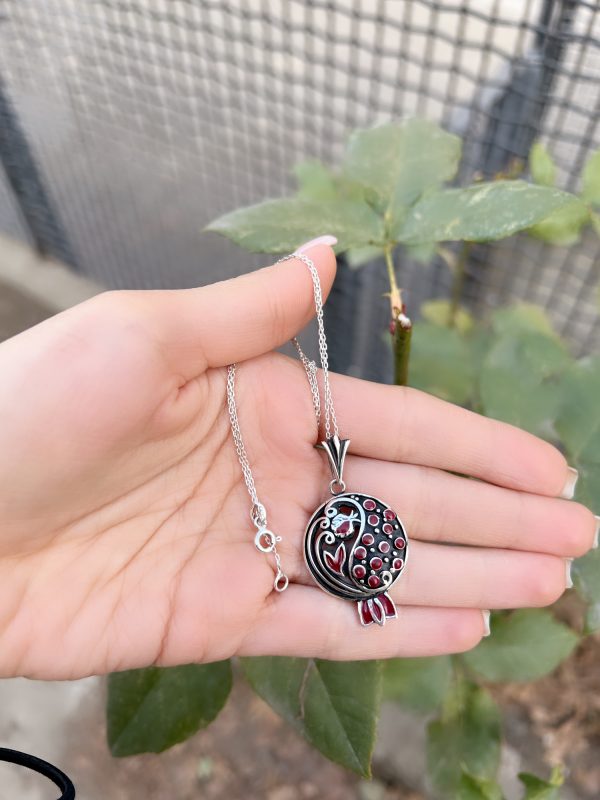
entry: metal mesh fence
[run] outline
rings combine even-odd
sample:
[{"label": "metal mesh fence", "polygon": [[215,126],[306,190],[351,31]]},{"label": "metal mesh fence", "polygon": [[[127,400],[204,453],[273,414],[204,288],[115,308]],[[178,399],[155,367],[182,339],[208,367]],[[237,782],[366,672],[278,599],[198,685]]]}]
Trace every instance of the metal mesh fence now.
[{"label": "metal mesh fence", "polygon": [[[4,0],[0,12],[0,87],[5,103],[1,155],[14,192],[16,174],[25,174],[26,192],[17,184],[22,216],[41,228],[33,236],[51,251],[67,252],[74,268],[110,287],[181,287],[203,283],[250,269],[262,261],[201,230],[211,218],[234,207],[289,191],[291,165],[308,156],[334,163],[350,130],[386,119],[418,114],[439,121],[466,139],[462,178],[503,168],[513,156],[525,156],[534,137],[542,138],[559,165],[559,185],[576,189],[584,160],[600,143],[600,13],[595,2],[567,0],[181,0]],[[468,267],[467,300],[479,311],[515,297],[549,307],[559,329],[581,350],[592,350],[600,337],[595,287],[598,240],[590,233],[576,248],[550,248],[525,236],[475,251]],[[343,368],[378,377],[382,358],[367,345],[383,316],[384,271],[375,263],[350,276],[344,269],[333,311],[341,321],[350,312],[354,322]],[[413,309],[424,299],[448,293],[449,276],[442,262],[426,268],[407,261],[401,265],[401,281]],[[15,203],[0,178],[0,229],[25,236],[23,224],[15,222]],[[26,150],[13,128],[25,135]]]}]

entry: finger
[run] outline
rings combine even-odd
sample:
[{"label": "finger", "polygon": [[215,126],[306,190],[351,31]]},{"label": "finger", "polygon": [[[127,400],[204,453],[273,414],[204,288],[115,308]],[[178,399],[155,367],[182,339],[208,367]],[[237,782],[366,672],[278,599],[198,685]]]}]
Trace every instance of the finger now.
[{"label": "finger", "polygon": [[492,609],[543,607],[555,602],[567,588],[565,559],[545,554],[494,549],[448,546],[412,541],[406,567],[401,577],[392,587],[390,594],[396,603],[423,606],[438,606]]},{"label": "finger", "polygon": [[[567,585],[565,559],[547,554],[433,544],[413,540],[409,545],[407,562],[403,572],[389,591],[396,604],[419,606],[479,608],[491,609],[546,606],[556,601],[563,593]],[[304,585],[313,586],[313,579],[305,568],[299,571],[295,581]]]},{"label": "finger", "polygon": [[387,460],[435,467],[461,473],[503,486],[539,494],[559,496],[572,478],[564,456],[553,446],[516,427],[487,418],[414,389],[381,385],[337,375],[332,379],[332,390],[343,435],[351,439],[351,451],[356,454]]},{"label": "finger", "polygon": [[[175,369],[188,379],[199,374],[208,367],[222,366],[267,352],[283,344],[301,330],[316,313],[311,276],[306,264],[298,259],[291,259],[233,279],[195,289],[135,293],[151,321],[151,332]],[[318,269],[324,299],[332,286],[336,267],[335,256],[330,246],[320,244],[305,251]]]},{"label": "finger", "polygon": [[598,522],[590,510],[578,503],[526,493],[460,477],[437,469],[404,464],[395,464],[359,457],[348,457],[345,471],[349,486],[360,486],[362,491],[382,498],[397,510],[410,537],[431,541],[544,552],[565,557],[577,557],[583,555],[593,546]]},{"label": "finger", "polygon": [[469,650],[479,642],[485,631],[484,619],[479,609],[458,609],[403,607],[398,609],[398,620],[389,620],[383,628],[374,624],[364,629],[359,621],[355,604],[336,599],[313,587],[292,586],[265,608],[244,640],[238,655],[271,655],[311,657],[339,660],[357,660],[399,657],[430,656]]}]

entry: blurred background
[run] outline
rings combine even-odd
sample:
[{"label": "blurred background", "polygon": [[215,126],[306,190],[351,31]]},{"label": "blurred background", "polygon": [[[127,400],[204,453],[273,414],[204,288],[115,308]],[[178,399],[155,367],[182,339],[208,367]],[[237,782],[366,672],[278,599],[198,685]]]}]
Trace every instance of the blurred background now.
[{"label": "blurred background", "polygon": [[[417,115],[433,119],[465,139],[460,181],[509,169],[515,158],[525,160],[533,141],[542,140],[558,164],[558,186],[575,191],[587,156],[600,147],[600,8],[584,0],[48,0],[4,0],[0,6],[0,338],[7,337],[104,288],[176,288],[204,284],[252,269],[263,262],[202,229],[214,217],[239,206],[286,193],[292,187],[291,166],[310,156],[335,164],[349,131],[385,120]],[[421,797],[417,731],[410,719],[404,732],[417,743],[404,749],[389,787],[376,796],[307,749],[240,689],[222,722],[169,755],[116,764],[105,754],[102,725],[102,682],[94,680],[66,685],[41,685],[26,681],[0,682],[0,741],[56,759],[80,781],[84,797],[132,797],[142,789],[150,797],[266,797],[272,800],[318,797]],[[464,298],[477,314],[515,297],[543,305],[576,354],[597,350],[600,333],[597,290],[599,239],[590,228],[575,247],[550,247],[525,235],[471,250]],[[342,263],[328,314],[335,369],[385,380],[389,354],[379,346],[381,321],[387,319],[385,272],[377,262],[354,272]],[[409,309],[417,309],[424,299],[448,296],[451,275],[442,260],[427,268],[405,259],[399,272]],[[48,796],[11,770],[0,772],[15,796],[35,799]],[[255,719],[262,749],[237,729]],[[175,795],[167,787],[178,781]]]}]

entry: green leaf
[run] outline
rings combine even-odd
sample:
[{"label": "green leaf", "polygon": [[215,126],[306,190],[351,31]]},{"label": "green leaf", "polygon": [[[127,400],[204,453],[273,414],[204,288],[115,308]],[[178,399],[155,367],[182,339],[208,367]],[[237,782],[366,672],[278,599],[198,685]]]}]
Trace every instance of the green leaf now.
[{"label": "green leaf", "polygon": [[482,640],[475,649],[463,655],[463,659],[469,667],[487,680],[496,682],[509,681],[527,681],[534,680],[552,672],[563,660],[567,658],[578,644],[579,638],[571,629],[556,620],[550,611],[539,609],[517,610],[506,616],[497,616],[493,619],[492,636]]},{"label": "green leaf", "polygon": [[547,217],[555,211],[580,202],[576,197],[561,191],[516,180],[487,182],[460,189],[446,189],[426,196],[411,208],[403,226],[398,234],[399,241],[412,244],[434,241],[489,241],[502,238],[529,227]]},{"label": "green leaf", "polygon": [[586,633],[591,633],[600,630],[600,549],[595,549],[573,563],[573,576],[575,587],[580,595],[588,605],[586,616]]},{"label": "green leaf", "polygon": [[194,664],[171,668],[150,668],[114,673],[109,678],[107,712],[107,735],[111,753],[115,756],[126,756],[148,752],[159,753],[188,738],[213,720],[225,704],[232,685],[232,675],[230,661],[224,661],[203,665]]},{"label": "green leaf", "polygon": [[580,241],[582,228],[590,221],[590,210],[583,202],[570,204],[552,214],[545,219],[530,228],[528,232],[536,238],[556,246],[570,246]]},{"label": "green leaf", "polygon": [[485,414],[521,427],[537,435],[551,436],[565,389],[560,379],[570,362],[566,349],[557,339],[534,331],[516,330],[502,336],[493,344],[483,361],[480,376],[480,396]]},{"label": "green leaf", "polygon": [[[570,454],[577,460],[596,450],[596,438],[600,433],[600,404],[597,400],[600,396],[600,357],[581,359],[573,364],[565,374],[564,380],[566,389],[557,423],[557,429]],[[593,451],[590,453],[590,443]]]},{"label": "green leaf", "polygon": [[[590,452],[578,460],[572,456],[568,456],[569,461],[579,470],[579,478],[576,489],[576,499],[591,508],[597,509],[600,501],[600,436],[596,434],[590,437],[589,448]],[[593,449],[595,445],[596,450]]]},{"label": "green leaf", "polygon": [[[441,299],[427,301],[421,305],[421,313],[423,318],[432,323],[443,327],[448,328],[449,326],[451,311],[451,305],[450,301]],[[473,317],[465,308],[458,308],[455,317],[454,324],[458,332],[463,335],[469,333],[474,327],[475,322]]]},{"label": "green leaf", "polygon": [[594,509],[600,505],[600,404],[598,400],[600,389],[600,357],[583,359],[573,364],[563,377],[564,389],[561,407],[556,424],[556,429],[566,450],[569,461],[579,469],[580,476],[577,486],[577,499]]},{"label": "green leaf", "polygon": [[475,372],[468,342],[456,329],[450,329],[428,322],[420,322],[415,324],[412,338],[409,380],[410,385],[449,401],[459,404],[465,404],[473,391]]},{"label": "green leaf", "polygon": [[488,692],[472,684],[466,684],[458,689],[458,695],[453,709],[428,726],[427,757],[429,776],[435,789],[454,799],[463,769],[479,778],[492,780],[495,776],[499,765],[500,749],[501,721],[499,709]]},{"label": "green leaf", "polygon": [[539,142],[535,142],[530,150],[529,159],[529,164],[531,176],[534,182],[538,184],[551,187],[555,185],[556,179],[556,166],[551,156],[544,146]]},{"label": "green leaf", "polygon": [[437,244],[434,242],[427,242],[423,243],[419,243],[414,245],[405,245],[405,249],[409,257],[422,264],[428,264],[434,257],[437,251]]},{"label": "green leaf", "polygon": [[338,192],[334,175],[327,167],[317,160],[306,160],[295,165],[293,171],[296,177],[298,184],[298,194],[305,199],[312,200],[319,202],[328,202],[333,201],[338,197]]},{"label": "green leaf", "polygon": [[446,132],[429,120],[411,119],[403,122],[385,124],[366,130],[355,131],[350,137],[344,163],[344,173],[351,178],[357,180],[373,192],[375,205],[381,213],[386,213],[392,236],[404,216],[406,207],[412,204],[427,190],[453,178],[457,172],[461,151],[461,142],[459,138]]},{"label": "green leaf", "polygon": [[352,269],[356,269],[379,258],[383,257],[383,251],[380,247],[368,246],[356,248],[347,251],[346,256],[348,266]]},{"label": "green leaf", "polygon": [[326,232],[337,237],[338,241],[336,248],[340,252],[352,247],[361,247],[368,244],[378,243],[383,240],[383,222],[365,202],[354,200],[337,200],[330,202],[319,202],[301,197],[267,201],[231,212],[210,223],[206,230],[222,234],[243,248],[255,252],[275,253],[290,252],[304,242]]},{"label": "green leaf", "polygon": [[503,800],[502,792],[497,782],[476,777],[468,772],[463,771],[458,788],[456,800]]},{"label": "green leaf", "polygon": [[425,713],[433,711],[439,707],[449,688],[452,675],[452,666],[450,657],[446,656],[442,657],[391,659],[384,662],[383,673],[383,691],[386,698],[399,702],[404,706],[418,712]]},{"label": "green leaf", "polygon": [[507,307],[500,308],[492,314],[492,324],[494,331],[498,334],[511,334],[530,331],[542,333],[558,341],[558,337],[553,328],[546,311],[537,305],[523,302],[519,302]]},{"label": "green leaf", "polygon": [[585,165],[582,174],[582,198],[594,205],[600,205],[600,149],[591,155]]},{"label": "green leaf", "polygon": [[374,745],[381,690],[381,666],[379,662],[333,662],[315,659],[272,657],[242,658],[243,670],[252,687],[270,706],[328,758],[366,777],[370,776],[370,760]]},{"label": "green leaf", "polygon": [[562,767],[554,767],[549,782],[545,781],[534,775],[526,773],[521,773],[518,775],[519,779],[524,786],[526,790],[523,800],[560,800],[560,795],[559,788],[563,785],[564,779]]}]

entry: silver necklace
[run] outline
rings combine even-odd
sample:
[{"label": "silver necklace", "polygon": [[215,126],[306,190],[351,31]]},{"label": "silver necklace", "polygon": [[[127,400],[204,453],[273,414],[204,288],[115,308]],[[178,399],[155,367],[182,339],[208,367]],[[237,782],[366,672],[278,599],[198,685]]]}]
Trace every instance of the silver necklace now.
[{"label": "silver necklace", "polygon": [[[332,476],[329,486],[331,497],[315,510],[307,525],[304,538],[304,554],[306,566],[319,587],[336,597],[356,602],[360,621],[363,626],[375,623],[384,626],[386,619],[397,617],[396,607],[387,591],[404,570],[408,552],[408,541],[405,529],[397,514],[388,504],[369,494],[347,491],[343,475],[344,464],[350,440],[340,438],[329,378],[327,342],[324,329],[322,293],[318,273],[312,260],[303,253],[294,253],[279,260],[299,259],[309,268],[313,284],[324,400],[323,424],[325,437],[317,446],[326,452]],[[262,553],[273,555],[275,562],[274,590],[281,592],[287,588],[289,581],[282,568],[277,546],[281,539],[268,528],[266,509],[259,499],[241,433],[235,401],[236,363],[228,366],[227,387],[227,401],[233,439],[247,489],[252,502],[250,517],[256,528],[255,545]],[[305,355],[295,337],[293,341],[307,375],[318,427],[321,422],[321,403],[316,364]]]}]

